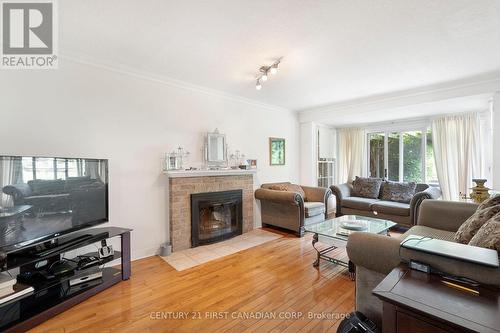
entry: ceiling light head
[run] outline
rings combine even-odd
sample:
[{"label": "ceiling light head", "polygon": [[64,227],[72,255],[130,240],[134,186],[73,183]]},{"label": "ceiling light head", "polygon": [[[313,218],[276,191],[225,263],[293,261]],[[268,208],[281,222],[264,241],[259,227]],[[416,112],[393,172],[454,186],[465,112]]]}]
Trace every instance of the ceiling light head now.
[{"label": "ceiling light head", "polygon": [[270,71],[271,74],[275,75],[278,71],[279,62],[277,62],[271,66],[269,71]]},{"label": "ceiling light head", "polygon": [[259,69],[259,70],[261,74],[260,79],[264,82],[268,80],[268,75],[269,67],[263,66]]},{"label": "ceiling light head", "polygon": [[262,83],[261,85],[260,80],[257,80],[256,85],[256,90],[261,90],[262,88]]}]

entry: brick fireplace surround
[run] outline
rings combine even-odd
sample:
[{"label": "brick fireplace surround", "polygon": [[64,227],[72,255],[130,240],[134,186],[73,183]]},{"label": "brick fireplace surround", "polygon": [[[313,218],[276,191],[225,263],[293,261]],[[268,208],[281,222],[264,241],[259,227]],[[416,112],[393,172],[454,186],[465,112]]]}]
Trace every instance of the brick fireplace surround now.
[{"label": "brick fireplace surround", "polygon": [[243,212],[243,233],[253,230],[253,174],[235,174],[237,175],[198,176],[188,177],[184,176],[180,177],[169,177],[169,206],[170,234],[172,250],[175,251],[191,248],[191,194],[195,193],[216,192],[230,190],[242,189],[243,193]]}]

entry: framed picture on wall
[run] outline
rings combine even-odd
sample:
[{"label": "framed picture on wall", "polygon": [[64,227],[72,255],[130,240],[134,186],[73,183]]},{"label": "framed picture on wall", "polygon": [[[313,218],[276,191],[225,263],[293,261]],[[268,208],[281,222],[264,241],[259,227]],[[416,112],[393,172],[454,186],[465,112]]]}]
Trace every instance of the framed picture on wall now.
[{"label": "framed picture on wall", "polygon": [[285,139],[283,138],[269,138],[270,163],[270,165],[285,165]]}]

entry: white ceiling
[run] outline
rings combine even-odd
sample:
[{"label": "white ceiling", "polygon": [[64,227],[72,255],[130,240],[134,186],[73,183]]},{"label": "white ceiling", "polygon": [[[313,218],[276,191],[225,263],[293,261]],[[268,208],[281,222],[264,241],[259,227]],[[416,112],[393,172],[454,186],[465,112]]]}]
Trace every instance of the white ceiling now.
[{"label": "white ceiling", "polygon": [[400,120],[422,118],[431,118],[439,115],[478,111],[487,111],[489,108],[489,103],[492,97],[491,94],[483,94],[479,95],[469,96],[464,97],[448,99],[426,103],[422,103],[401,107],[387,108],[379,110],[362,112],[336,112],[334,117],[328,120],[322,121],[323,124],[338,127],[344,127],[357,126],[378,123],[399,121]]},{"label": "white ceiling", "polygon": [[[446,82],[500,70],[500,0],[349,0],[306,1],[302,0],[181,0],[80,0],[76,1],[59,1],[60,54],[111,66],[131,68],[142,73],[178,80],[269,104],[297,110],[343,101]],[[280,73],[265,83],[261,91],[255,91],[255,75],[260,65],[269,64],[280,56],[284,57]]]}]

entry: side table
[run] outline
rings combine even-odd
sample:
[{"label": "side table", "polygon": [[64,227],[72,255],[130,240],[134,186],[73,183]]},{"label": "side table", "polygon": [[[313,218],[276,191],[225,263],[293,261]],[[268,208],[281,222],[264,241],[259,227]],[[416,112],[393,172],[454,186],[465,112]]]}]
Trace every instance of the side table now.
[{"label": "side table", "polygon": [[430,275],[401,266],[396,268],[373,290],[373,294],[383,301],[383,310],[382,327],[384,333],[402,332],[406,333],[421,332],[471,332],[494,333],[500,332],[500,289],[481,287],[478,295],[450,287],[443,283],[440,277],[435,275]]}]

